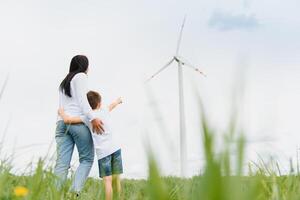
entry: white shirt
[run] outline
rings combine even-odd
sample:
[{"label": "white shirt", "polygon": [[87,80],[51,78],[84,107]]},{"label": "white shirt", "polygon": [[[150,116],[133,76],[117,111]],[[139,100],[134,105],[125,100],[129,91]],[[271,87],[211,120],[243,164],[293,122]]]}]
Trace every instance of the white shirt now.
[{"label": "white shirt", "polygon": [[[65,113],[70,116],[74,117],[75,116],[86,116],[89,121],[90,121],[96,118],[93,115],[92,110],[88,102],[87,96],[88,90],[88,78],[86,74],[84,73],[77,73],[73,78],[70,83],[70,89],[72,97],[65,95],[60,89],[59,94],[59,107],[64,109]],[[63,120],[58,114],[58,121]]]},{"label": "white shirt", "polygon": [[104,133],[100,134],[93,133],[92,126],[90,122],[85,116],[81,116],[82,121],[88,126],[92,134],[95,149],[98,160],[103,158],[114,153],[115,152],[120,149],[120,147],[116,142],[113,137],[113,133],[110,119],[110,113],[107,107],[102,109],[94,110],[92,111],[95,117],[96,117],[101,119],[103,123]]}]

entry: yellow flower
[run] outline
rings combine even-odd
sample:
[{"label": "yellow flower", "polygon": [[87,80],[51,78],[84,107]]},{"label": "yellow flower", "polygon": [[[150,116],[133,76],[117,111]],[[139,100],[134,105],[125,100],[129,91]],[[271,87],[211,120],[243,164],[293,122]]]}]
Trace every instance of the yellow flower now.
[{"label": "yellow flower", "polygon": [[29,191],[28,189],[22,186],[17,186],[16,188],[15,186],[14,192],[17,197],[23,197],[27,196],[27,195]]}]

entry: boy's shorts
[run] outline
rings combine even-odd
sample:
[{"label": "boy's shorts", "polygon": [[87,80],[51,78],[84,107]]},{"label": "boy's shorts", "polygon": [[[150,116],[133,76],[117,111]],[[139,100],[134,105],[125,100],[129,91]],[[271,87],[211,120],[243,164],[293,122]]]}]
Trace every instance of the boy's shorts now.
[{"label": "boy's shorts", "polygon": [[99,175],[102,178],[106,176],[109,176],[117,174],[122,174],[123,172],[122,160],[121,153],[121,149],[118,150],[112,154],[105,157],[99,160],[98,159]]}]

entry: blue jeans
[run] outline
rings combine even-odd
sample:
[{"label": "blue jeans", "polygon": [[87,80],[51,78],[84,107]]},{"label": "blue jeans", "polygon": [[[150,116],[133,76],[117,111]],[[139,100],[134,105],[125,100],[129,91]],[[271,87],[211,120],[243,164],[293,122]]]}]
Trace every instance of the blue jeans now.
[{"label": "blue jeans", "polygon": [[59,183],[60,187],[67,179],[68,169],[70,168],[70,164],[74,148],[74,145],[76,145],[79,155],[79,160],[80,164],[75,173],[75,176],[73,180],[71,190],[79,193],[81,189],[82,189],[91,169],[94,159],[94,150],[92,137],[88,127],[83,124],[79,124],[69,125],[66,124],[62,121],[58,121],[56,128],[56,133],[55,137],[57,146],[57,158],[55,167],[54,171],[55,175],[59,177]]}]

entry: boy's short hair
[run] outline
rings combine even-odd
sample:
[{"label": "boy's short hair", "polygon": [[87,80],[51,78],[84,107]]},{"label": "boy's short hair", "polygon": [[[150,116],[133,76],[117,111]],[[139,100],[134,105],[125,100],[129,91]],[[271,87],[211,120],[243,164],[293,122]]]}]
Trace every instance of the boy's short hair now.
[{"label": "boy's short hair", "polygon": [[88,101],[92,109],[96,109],[101,102],[101,95],[97,92],[93,91],[89,91],[87,94]]}]

